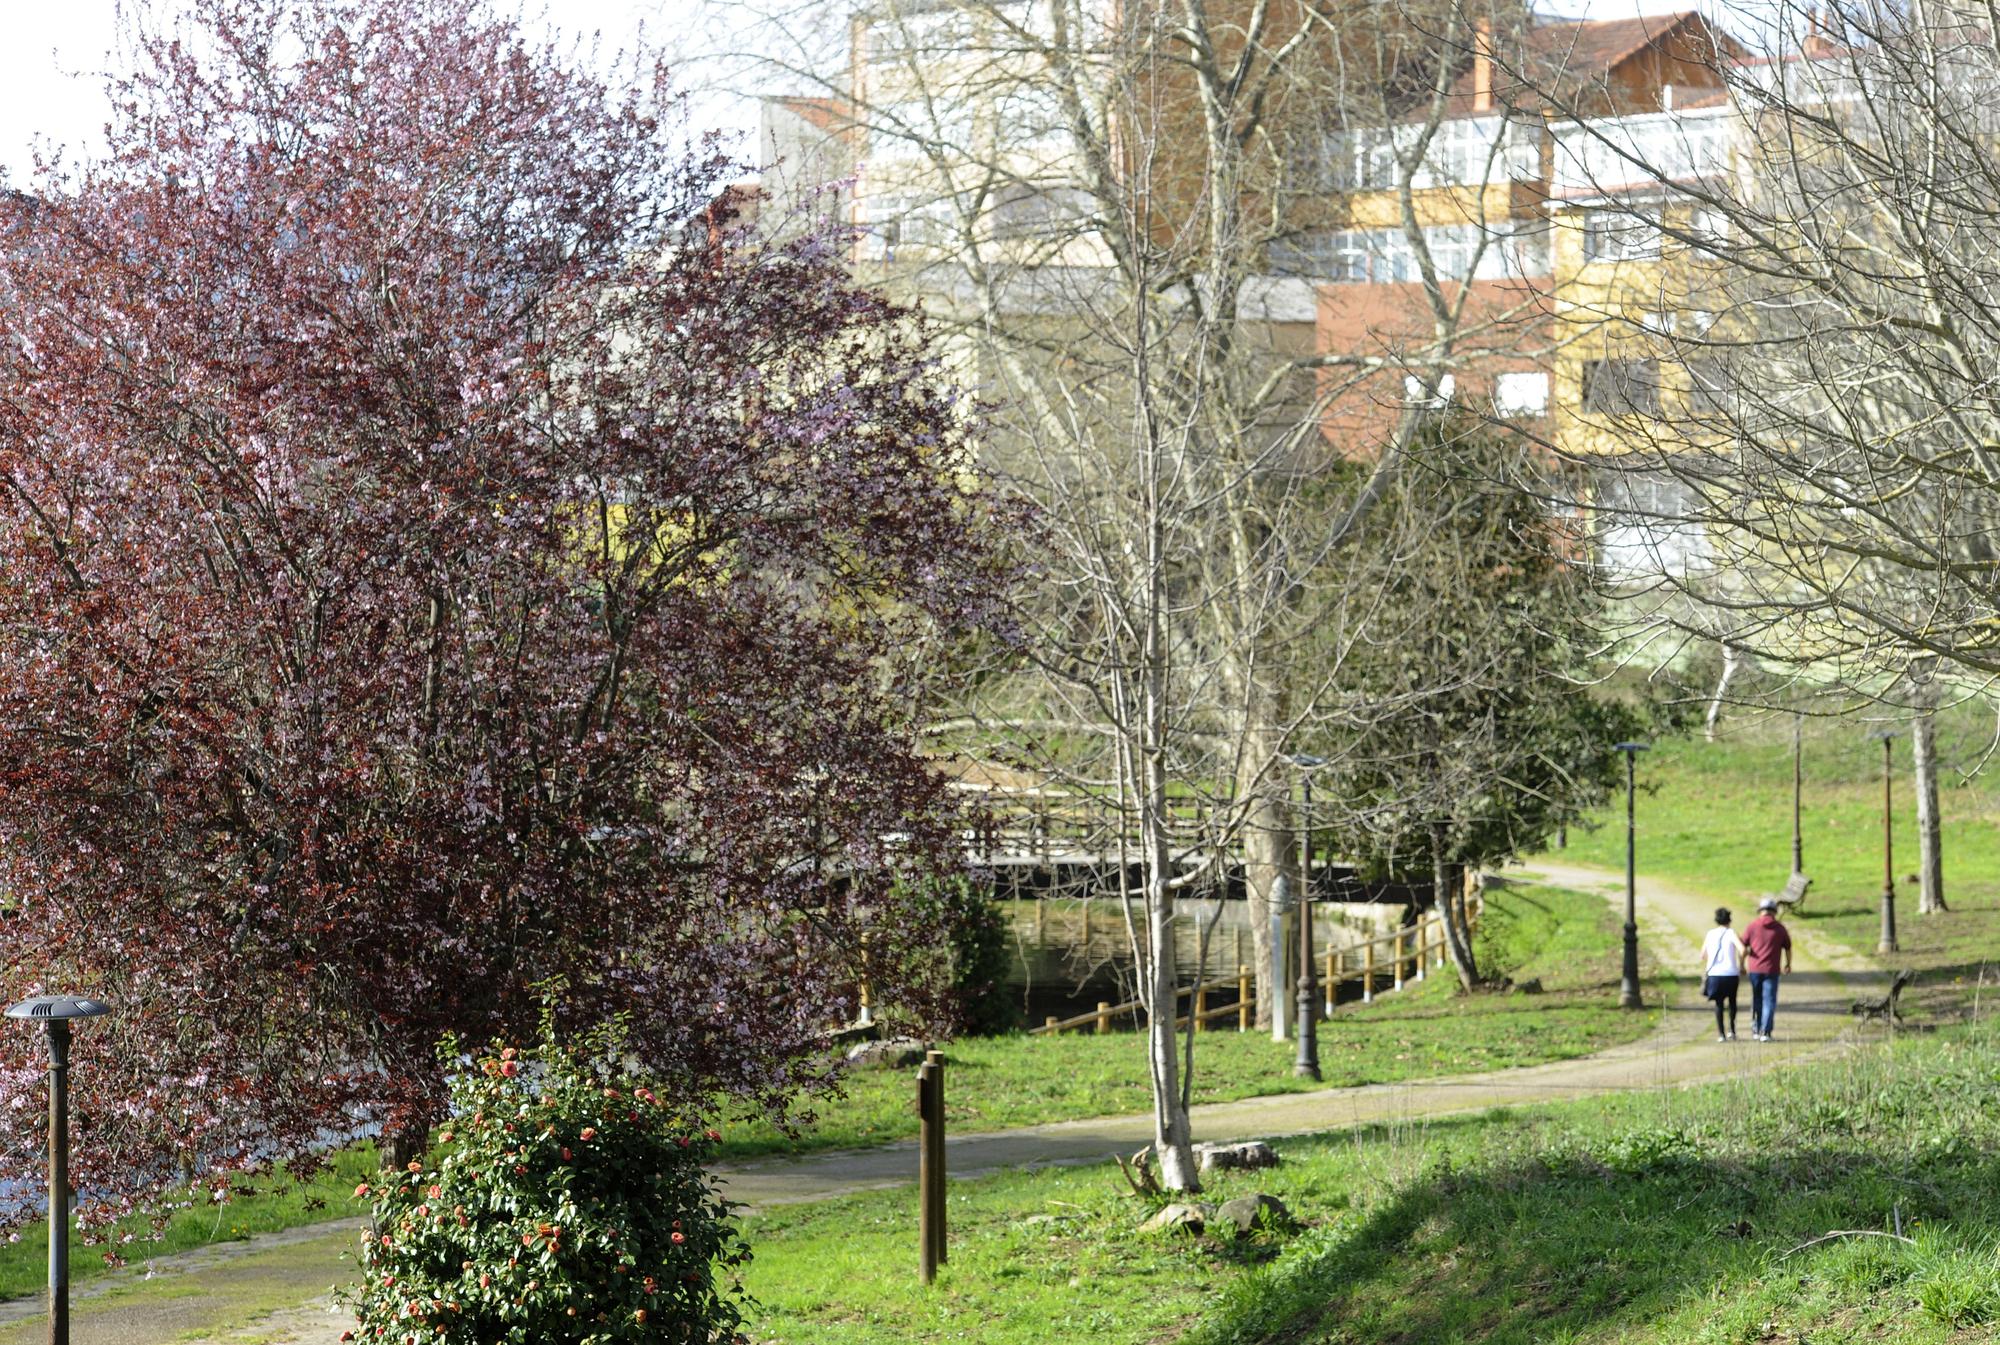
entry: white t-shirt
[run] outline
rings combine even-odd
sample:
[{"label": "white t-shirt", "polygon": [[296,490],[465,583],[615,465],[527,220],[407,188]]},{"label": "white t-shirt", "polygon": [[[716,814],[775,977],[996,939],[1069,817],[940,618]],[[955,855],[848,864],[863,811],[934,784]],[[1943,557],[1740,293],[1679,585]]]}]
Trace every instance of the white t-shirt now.
[{"label": "white t-shirt", "polygon": [[1703,944],[1704,976],[1741,976],[1744,945],[1731,927],[1717,926],[1709,932]]}]

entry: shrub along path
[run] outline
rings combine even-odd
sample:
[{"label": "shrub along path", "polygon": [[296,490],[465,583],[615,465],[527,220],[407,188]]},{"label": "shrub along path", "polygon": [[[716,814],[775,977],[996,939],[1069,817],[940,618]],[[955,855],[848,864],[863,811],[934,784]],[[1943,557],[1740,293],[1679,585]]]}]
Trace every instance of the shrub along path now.
[{"label": "shrub along path", "polygon": [[[1849,1033],[1851,999],[1878,992],[1886,979],[1872,962],[1795,926],[1797,974],[1783,984],[1775,1044],[1717,1044],[1709,1006],[1692,991],[1679,996],[1651,1037],[1590,1056],[1520,1069],[1204,1105],[1194,1110],[1194,1132],[1200,1141],[1274,1137],[1622,1091],[1650,1090],[1749,1075],[1824,1054]],[[349,1318],[328,1313],[325,1290],[352,1270],[340,1257],[352,1241],[351,1225],[324,1225],[155,1262],[150,1280],[137,1271],[106,1277],[80,1296],[73,1324],[76,1345],[151,1345],[168,1340],[256,1345],[333,1345]],[[730,1197],[754,1206],[775,1206],[914,1181],[914,1145],[904,1144],[737,1165],[724,1171]],[[1131,1152],[1150,1140],[1150,1120],[1144,1116],[1104,1118],[951,1138],[947,1166],[956,1178],[1014,1168],[1102,1161],[1114,1152]],[[1712,922],[1713,900],[1643,877],[1638,886],[1642,937],[1662,962],[1694,979],[1700,938]],[[1622,904],[1622,876],[1593,868],[1540,862],[1522,876],[1581,890],[1596,890]],[[41,1330],[29,1302],[0,1309],[0,1345],[24,1345]]]}]

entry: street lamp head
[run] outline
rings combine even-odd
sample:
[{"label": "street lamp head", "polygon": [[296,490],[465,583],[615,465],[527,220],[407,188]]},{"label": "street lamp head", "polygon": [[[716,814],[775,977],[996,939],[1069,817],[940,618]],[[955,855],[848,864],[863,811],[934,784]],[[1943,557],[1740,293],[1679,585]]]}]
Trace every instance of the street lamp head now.
[{"label": "street lamp head", "polygon": [[1891,741],[1901,736],[1901,731],[1892,727],[1872,731],[1868,736],[1873,740],[1886,742]]},{"label": "street lamp head", "polygon": [[1614,745],[1614,749],[1621,752],[1634,753],[1641,751],[1650,750],[1651,743],[1637,742],[1621,742]]},{"label": "street lamp head", "polygon": [[109,1013],[111,1007],[103,1001],[84,997],[61,995],[45,995],[31,998],[6,1009],[5,1013],[9,1018],[39,1021],[65,1020],[98,1016]]},{"label": "street lamp head", "polygon": [[1289,763],[1296,767],[1309,770],[1320,767],[1326,764],[1326,758],[1312,754],[1303,752],[1290,754],[1286,758]]}]

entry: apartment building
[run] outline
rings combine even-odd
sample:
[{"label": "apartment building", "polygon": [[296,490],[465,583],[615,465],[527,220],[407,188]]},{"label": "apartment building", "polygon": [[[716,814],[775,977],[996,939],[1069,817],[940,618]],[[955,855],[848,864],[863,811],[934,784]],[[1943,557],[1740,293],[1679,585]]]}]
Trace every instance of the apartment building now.
[{"label": "apartment building", "polygon": [[[1377,371],[1357,379],[1350,363],[1322,373],[1325,441],[1346,456],[1371,455],[1413,398],[1442,396],[1530,425],[1569,457],[1620,452],[1635,417],[1658,417],[1665,400],[1702,394],[1701,370],[1675,363],[1667,337],[1699,329],[1706,316],[1690,307],[1686,263],[1710,224],[1678,197],[1677,186],[1728,169],[1735,123],[1721,72],[1741,52],[1697,11],[1599,22],[1518,17],[1499,32],[1484,23],[1439,102],[1417,89],[1370,124],[1348,111],[1287,141],[1283,196],[1268,182],[1244,187],[1283,216],[1240,293],[1242,317],[1276,348],[1359,360]],[[768,100],[765,147],[792,191],[839,168],[858,266],[921,275],[931,258],[953,258],[926,298],[956,303],[966,256],[1013,275],[1007,290],[1022,312],[1056,309],[1076,292],[1073,278],[1109,264],[1066,125],[1069,118],[1114,115],[1065,90],[1032,56],[1047,5],[898,0],[854,20],[844,98]],[[1427,294],[1403,204],[1406,178],[1414,224],[1443,293]],[[1440,326],[1438,301],[1453,309],[1455,322]]]}]

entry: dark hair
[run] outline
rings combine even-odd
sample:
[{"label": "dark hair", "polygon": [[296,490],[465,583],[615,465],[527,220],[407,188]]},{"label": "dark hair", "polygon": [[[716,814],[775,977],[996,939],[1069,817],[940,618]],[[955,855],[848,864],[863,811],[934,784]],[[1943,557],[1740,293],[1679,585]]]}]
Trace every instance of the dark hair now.
[{"label": "dark hair", "polygon": [[1725,926],[1730,924],[1732,920],[1732,912],[1727,908],[1717,908],[1714,917],[1717,924]]}]

